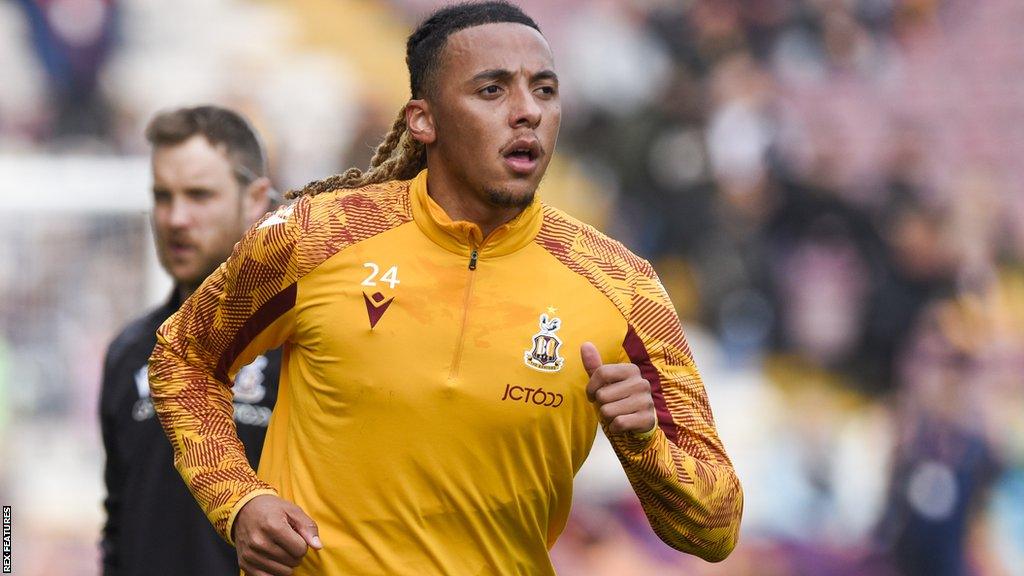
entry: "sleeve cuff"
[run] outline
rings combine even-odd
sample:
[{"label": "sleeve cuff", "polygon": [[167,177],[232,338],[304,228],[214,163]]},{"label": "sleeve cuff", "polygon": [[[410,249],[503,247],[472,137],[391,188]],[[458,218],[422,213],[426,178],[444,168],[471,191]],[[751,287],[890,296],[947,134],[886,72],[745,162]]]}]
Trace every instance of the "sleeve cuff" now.
[{"label": "sleeve cuff", "polygon": [[656,420],[655,423],[651,429],[645,432],[632,434],[635,438],[645,440],[649,438],[654,435],[658,431],[659,425]]},{"label": "sleeve cuff", "polygon": [[660,428],[656,422],[653,429],[649,431],[640,433],[621,433],[608,436],[613,445],[630,454],[636,454],[644,452],[657,442],[658,437],[664,435],[660,432]]},{"label": "sleeve cuff", "polygon": [[225,539],[230,545],[235,546],[233,535],[233,526],[236,518],[243,506],[256,497],[262,495],[278,495],[278,491],[271,489],[257,489],[243,496],[233,507],[227,521]]}]

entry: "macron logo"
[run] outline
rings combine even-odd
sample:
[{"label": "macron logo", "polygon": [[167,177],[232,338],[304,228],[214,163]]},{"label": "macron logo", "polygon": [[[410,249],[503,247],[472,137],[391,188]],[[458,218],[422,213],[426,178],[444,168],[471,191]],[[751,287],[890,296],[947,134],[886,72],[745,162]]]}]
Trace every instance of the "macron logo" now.
[{"label": "macron logo", "polygon": [[382,293],[378,292],[369,297],[365,292],[363,294],[369,319],[371,331],[379,321],[394,299],[394,297],[385,299]]}]

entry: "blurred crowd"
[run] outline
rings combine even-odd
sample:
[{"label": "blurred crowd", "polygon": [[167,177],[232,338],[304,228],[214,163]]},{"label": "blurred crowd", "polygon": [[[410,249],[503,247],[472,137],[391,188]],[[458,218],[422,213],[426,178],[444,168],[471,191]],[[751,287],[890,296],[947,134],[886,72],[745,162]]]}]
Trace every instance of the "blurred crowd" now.
[{"label": "blurred crowd", "polygon": [[1022,6],[1014,2],[763,0],[744,2],[599,3],[585,18],[571,21],[569,58],[583,59],[578,79],[586,110],[572,121],[566,147],[611,183],[617,198],[607,230],[654,260],[687,323],[705,336],[695,348],[724,434],[748,493],[743,543],[725,567],[711,568],[656,551],[632,497],[620,497],[595,510],[581,510],[565,540],[565,565],[582,574],[630,572],[618,558],[643,557],[653,573],[672,572],[746,574],[1019,574],[1022,567],[1024,363],[1024,184],[1014,152],[1024,152],[1017,132],[1024,124],[1023,83],[1012,71],[1024,66],[1024,47],[1015,31],[1024,21]]},{"label": "blurred crowd", "polygon": [[[657,540],[602,438],[579,478],[573,517],[552,555],[561,574],[894,575],[1024,575],[1024,176],[1024,41],[1024,3],[1012,0],[523,0],[553,45],[563,85],[564,117],[557,161],[541,191],[546,200],[583,217],[653,262],[676,303],[704,377],[723,439],[745,486],[746,507],[740,547],[724,564],[712,565],[673,553]],[[286,189],[354,165],[363,166],[408,91],[402,58],[404,34],[437,2],[429,0],[186,1],[167,5],[150,0],[9,0],[0,4],[0,156],[144,155],[141,125],[159,108],[205,101],[232,106],[253,118],[268,140],[276,184]],[[100,356],[109,335],[147,303],[133,276],[143,261],[145,216],[42,216],[0,234],[0,456],[16,452],[9,439],[23,423],[44,422],[48,431],[91,427]],[[18,470],[0,467],[0,500],[19,493]],[[100,457],[93,430],[85,454]]]}]

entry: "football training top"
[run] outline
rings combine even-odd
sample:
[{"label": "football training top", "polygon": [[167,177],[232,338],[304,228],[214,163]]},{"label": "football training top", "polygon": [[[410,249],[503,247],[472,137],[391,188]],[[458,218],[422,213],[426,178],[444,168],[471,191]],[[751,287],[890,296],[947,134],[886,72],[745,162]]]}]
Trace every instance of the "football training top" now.
[{"label": "football training top", "polygon": [[[675,311],[650,265],[597,231],[538,201],[484,239],[476,224],[452,221],[427,193],[427,171],[413,179],[306,197],[269,215],[250,230],[225,262],[160,329],[150,366],[152,397],[175,450],[176,466],[219,533],[230,541],[234,519],[242,506],[258,494],[276,494],[298,505],[317,522],[324,549],[309,551],[294,574],[554,574],[548,555],[570,512],[573,478],[592,446],[599,419],[585,392],[588,379],[578,352],[582,342],[593,341],[605,362],[633,362],[652,385],[659,425],[648,434],[613,434],[609,437],[656,533],[671,546],[711,559],[723,558],[735,544],[742,506],[741,487],[716,432],[707,398]],[[258,474],[250,468],[231,421],[231,377],[263,350],[284,346],[278,401],[269,428]]]}]

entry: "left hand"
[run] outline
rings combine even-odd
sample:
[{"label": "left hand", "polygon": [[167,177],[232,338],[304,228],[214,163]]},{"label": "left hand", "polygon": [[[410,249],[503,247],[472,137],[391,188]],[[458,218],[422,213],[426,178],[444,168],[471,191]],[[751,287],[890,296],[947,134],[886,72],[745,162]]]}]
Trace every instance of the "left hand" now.
[{"label": "left hand", "polygon": [[590,378],[586,390],[588,399],[597,406],[603,424],[610,433],[646,433],[652,431],[657,424],[657,417],[649,382],[641,376],[639,367],[633,363],[613,364],[603,364],[598,350],[591,342],[585,342],[581,347],[580,353],[584,367]]}]

